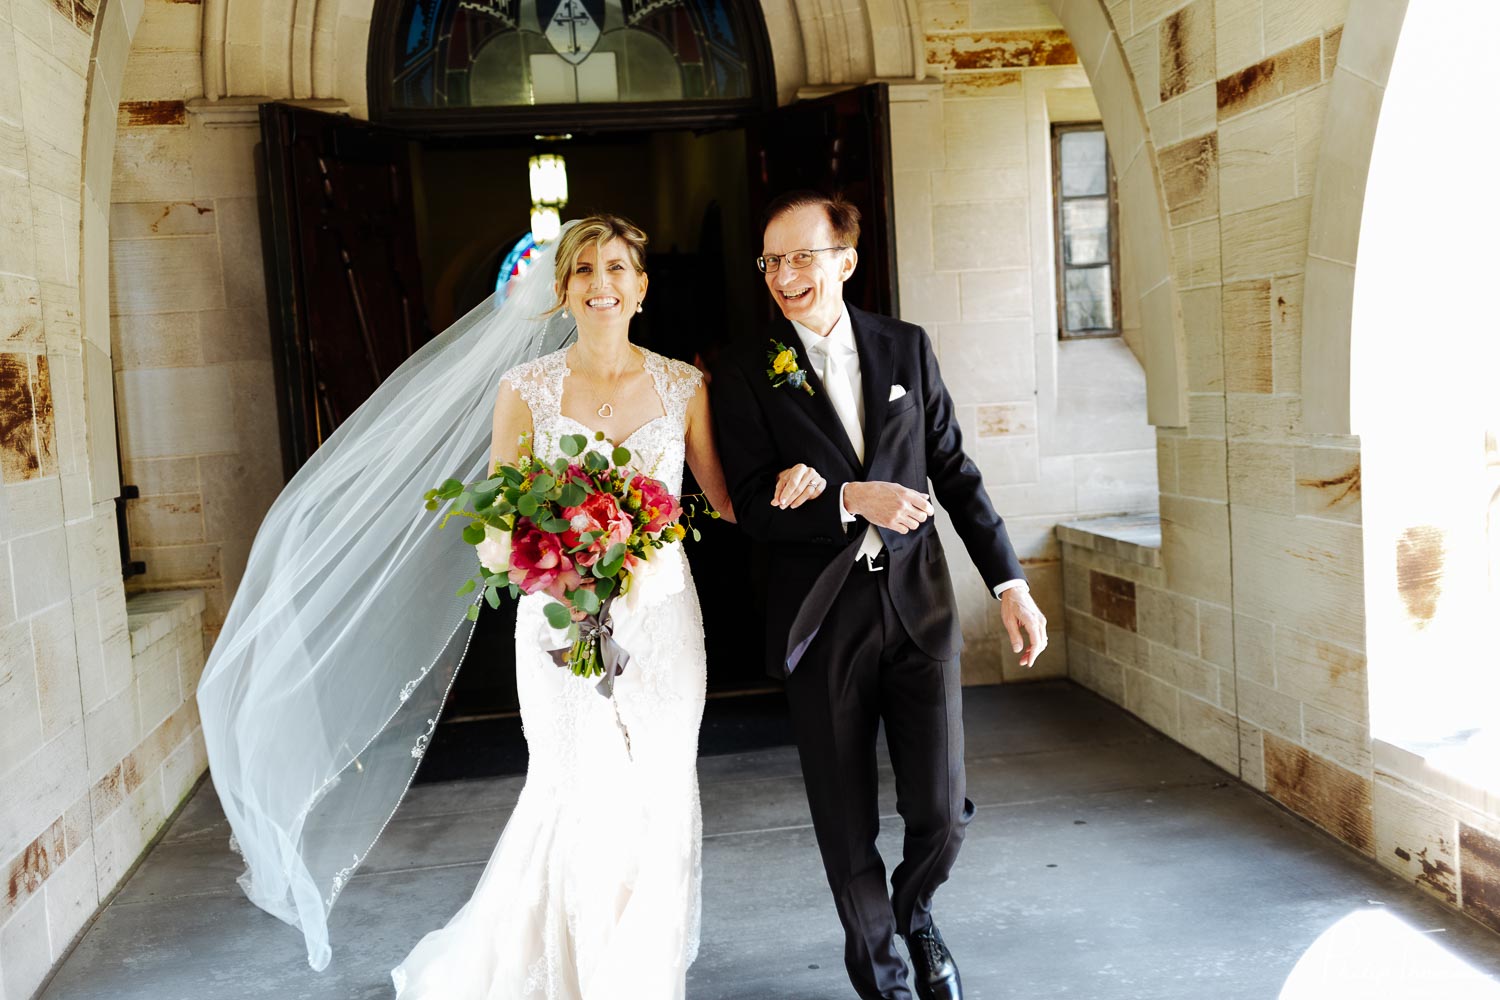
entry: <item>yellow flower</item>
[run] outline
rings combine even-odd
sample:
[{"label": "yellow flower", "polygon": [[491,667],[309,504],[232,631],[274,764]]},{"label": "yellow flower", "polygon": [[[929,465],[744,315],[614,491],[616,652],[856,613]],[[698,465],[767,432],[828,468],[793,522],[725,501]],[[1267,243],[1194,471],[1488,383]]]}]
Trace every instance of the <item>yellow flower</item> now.
[{"label": "yellow flower", "polygon": [[794,354],[789,348],[780,352],[773,361],[773,370],[779,374],[784,374],[795,369],[796,366]]}]

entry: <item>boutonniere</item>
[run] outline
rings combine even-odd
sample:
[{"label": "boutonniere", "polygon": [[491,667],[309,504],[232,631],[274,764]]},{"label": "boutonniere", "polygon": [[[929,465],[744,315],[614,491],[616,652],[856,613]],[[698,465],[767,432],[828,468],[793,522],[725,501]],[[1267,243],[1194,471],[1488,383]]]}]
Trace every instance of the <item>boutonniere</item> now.
[{"label": "boutonniere", "polygon": [[767,375],[773,387],[787,385],[805,390],[809,395],[814,395],[814,390],[807,380],[807,372],[797,364],[797,350],[773,339],[767,355],[768,361]]}]

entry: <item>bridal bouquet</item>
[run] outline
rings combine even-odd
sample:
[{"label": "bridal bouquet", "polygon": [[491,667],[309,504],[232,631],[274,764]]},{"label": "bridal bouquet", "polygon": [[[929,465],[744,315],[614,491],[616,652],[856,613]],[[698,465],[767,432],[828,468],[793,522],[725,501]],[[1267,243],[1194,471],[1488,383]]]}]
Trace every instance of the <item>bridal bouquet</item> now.
[{"label": "bridal bouquet", "polygon": [[[485,600],[494,608],[505,591],[513,598],[541,592],[555,599],[543,608],[547,621],[555,629],[567,631],[568,647],[553,653],[554,659],[578,676],[603,676],[601,691],[609,694],[629,655],[612,640],[609,606],[652,572],[655,552],[700,532],[691,525],[693,497],[675,498],[661,481],[630,468],[631,454],[625,447],[613,447],[608,456],[591,448],[585,435],[565,435],[558,442],[565,456],[548,465],[526,450],[513,466],[498,463],[491,478],[469,485],[452,478],[424,495],[428,511],[453,500],[438,527],[455,515],[471,519],[462,532],[465,541],[476,546],[480,570],[456,591],[461,596],[482,587]],[[467,611],[471,621],[479,616],[477,600]],[[595,433],[595,442],[605,441],[602,433]]]}]

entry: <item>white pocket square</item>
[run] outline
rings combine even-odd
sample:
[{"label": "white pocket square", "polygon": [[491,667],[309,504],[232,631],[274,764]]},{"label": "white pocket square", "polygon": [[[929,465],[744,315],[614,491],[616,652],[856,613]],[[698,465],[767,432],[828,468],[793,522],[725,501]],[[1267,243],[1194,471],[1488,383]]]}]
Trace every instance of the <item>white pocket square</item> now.
[{"label": "white pocket square", "polygon": [[893,384],[890,391],[888,402],[896,401],[906,395],[906,391],[904,387],[899,384]]}]

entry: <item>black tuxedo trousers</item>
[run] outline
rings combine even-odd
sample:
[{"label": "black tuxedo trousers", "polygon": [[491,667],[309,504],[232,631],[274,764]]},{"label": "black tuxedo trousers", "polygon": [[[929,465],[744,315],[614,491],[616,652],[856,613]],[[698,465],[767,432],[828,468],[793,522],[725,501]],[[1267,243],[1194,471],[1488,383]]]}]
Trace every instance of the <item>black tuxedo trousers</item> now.
[{"label": "black tuxedo trousers", "polygon": [[[859,565],[852,571],[797,670],[787,679],[787,694],[817,840],[845,936],[845,964],[856,991],[865,1000],[910,998],[904,965],[893,938],[930,925],[933,893],[948,877],[974,808],[965,796],[959,661],[932,659],[911,641],[889,597],[889,572],[872,572]],[[887,890],[885,865],[875,845],[879,830],[877,743],[881,719],[897,786],[897,810],[905,825],[902,855]]]},{"label": "black tuxedo trousers", "polygon": [[[767,609],[768,672],[785,680],[818,844],[846,937],[846,965],[857,992],[867,1000],[910,1000],[906,971],[893,939],[929,925],[934,890],[947,878],[973,810],[965,795],[959,662],[961,634],[946,560],[931,519],[905,535],[880,527],[887,568],[872,572],[854,559],[868,522],[843,523],[839,489],[850,482],[889,481],[935,497],[989,587],[1024,575],[974,463],[964,453],[956,413],[926,332],[913,325],[848,307],[861,367],[865,459],[858,457],[815,372],[808,372],[813,394],[772,384],[765,355],[774,343],[802,349],[790,323],[775,325],[765,340],[730,353],[716,369],[711,387],[716,436],[738,524],[765,547],[770,586]],[[901,858],[886,888],[886,871],[878,850],[877,739],[883,721],[896,783],[898,811],[906,827]],[[800,462],[812,466],[829,482],[824,494],[793,511],[770,505],[778,472]]]}]

